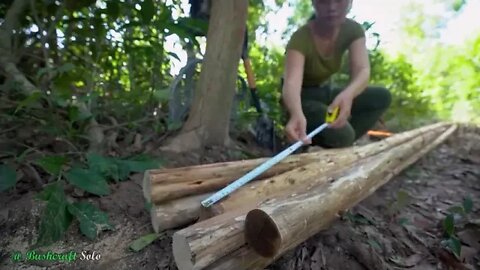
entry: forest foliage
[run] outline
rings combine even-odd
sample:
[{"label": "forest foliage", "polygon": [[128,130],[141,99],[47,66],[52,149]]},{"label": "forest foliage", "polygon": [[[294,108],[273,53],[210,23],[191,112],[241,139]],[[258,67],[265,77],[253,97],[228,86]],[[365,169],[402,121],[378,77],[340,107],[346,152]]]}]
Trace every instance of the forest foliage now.
[{"label": "forest foliage", "polygon": [[[165,46],[168,37],[177,35],[182,46],[190,39],[198,47],[204,41],[195,37],[198,32],[204,32],[207,26],[205,22],[190,18],[182,7],[185,1],[123,0],[45,0],[40,1],[12,0],[0,2],[0,59],[1,63],[0,84],[0,192],[10,191],[22,179],[29,176],[36,181],[35,189],[39,191],[38,199],[46,202],[39,230],[38,244],[49,244],[60,239],[75,217],[79,223],[81,232],[92,240],[100,231],[113,229],[105,213],[85,201],[73,201],[66,197],[66,185],[91,195],[102,196],[110,193],[108,184],[127,180],[130,174],[161,166],[161,161],[145,155],[143,145],[158,137],[166,136],[176,128],[168,120],[169,87],[175,76],[171,74],[172,63],[180,59],[179,55]],[[460,45],[450,46],[439,44],[431,46],[431,37],[425,34],[425,22],[442,22],[437,18],[427,18],[421,13],[416,13],[412,20],[406,20],[405,35],[415,41],[416,48],[408,47],[399,55],[389,55],[382,48],[381,37],[367,28],[374,22],[362,22],[370,35],[379,39],[379,46],[369,51],[372,70],[371,83],[385,85],[393,93],[393,104],[385,116],[387,128],[396,131],[414,127],[440,119],[450,119],[480,123],[480,33],[472,33],[470,40]],[[284,47],[256,43],[256,33],[266,33],[271,25],[265,18],[269,12],[276,12],[282,5],[296,5],[295,14],[288,21],[287,31],[283,35],[285,39],[312,14],[309,0],[276,0],[272,7],[259,0],[250,0],[248,20],[250,51],[260,97],[268,106],[268,114],[281,129],[283,111],[280,105],[280,86],[283,69]],[[346,65],[333,79],[333,83],[341,86],[348,82]],[[448,1],[452,13],[460,13],[466,1]],[[253,107],[245,117],[246,121],[253,121]],[[244,75],[244,69],[239,65],[239,74]]]}]

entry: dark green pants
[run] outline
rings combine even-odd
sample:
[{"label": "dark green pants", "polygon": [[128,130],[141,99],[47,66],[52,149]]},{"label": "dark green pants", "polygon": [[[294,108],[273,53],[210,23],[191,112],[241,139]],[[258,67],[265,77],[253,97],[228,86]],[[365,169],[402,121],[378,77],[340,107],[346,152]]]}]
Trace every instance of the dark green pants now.
[{"label": "dark green pants", "polygon": [[[389,91],[382,87],[369,87],[354,99],[351,111],[351,116],[346,126],[338,129],[326,129],[312,139],[312,145],[317,145],[326,148],[338,148],[351,146],[356,140],[364,135],[368,130],[372,128],[389,106],[391,102],[391,95]],[[331,89],[328,87],[304,87],[301,94],[303,111],[307,120],[307,132],[310,132],[319,126],[324,123],[327,109],[336,96],[340,93],[342,89]]]}]

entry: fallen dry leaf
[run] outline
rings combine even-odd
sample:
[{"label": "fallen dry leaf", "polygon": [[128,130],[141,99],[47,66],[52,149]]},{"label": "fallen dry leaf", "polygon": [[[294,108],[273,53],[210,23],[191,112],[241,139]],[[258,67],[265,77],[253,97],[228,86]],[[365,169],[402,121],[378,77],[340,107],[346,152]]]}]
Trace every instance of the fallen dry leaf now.
[{"label": "fallen dry leaf", "polygon": [[453,254],[442,248],[441,248],[437,251],[437,255],[440,261],[446,266],[452,269],[466,269],[463,264],[459,262]]},{"label": "fallen dry leaf", "polygon": [[480,230],[471,228],[463,230],[460,232],[458,232],[458,236],[461,241],[471,247],[477,250],[480,250]]},{"label": "fallen dry leaf", "polygon": [[414,254],[410,256],[405,258],[399,257],[390,257],[389,260],[391,262],[397,266],[400,267],[406,268],[410,268],[415,266],[419,263],[421,262],[424,257],[423,255],[419,254]]},{"label": "fallen dry leaf", "polygon": [[320,245],[316,247],[315,252],[311,255],[310,269],[320,269],[325,266],[325,258],[322,251],[322,246]]},{"label": "fallen dry leaf", "polygon": [[479,250],[477,249],[466,246],[462,246],[461,251],[460,258],[461,262],[471,264],[469,263],[474,263],[474,258],[479,252]]}]

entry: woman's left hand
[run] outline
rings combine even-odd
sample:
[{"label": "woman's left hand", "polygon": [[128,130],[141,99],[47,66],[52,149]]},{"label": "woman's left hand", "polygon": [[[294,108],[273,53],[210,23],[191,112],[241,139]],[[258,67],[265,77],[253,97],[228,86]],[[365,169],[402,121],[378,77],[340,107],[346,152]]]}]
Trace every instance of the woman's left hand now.
[{"label": "woman's left hand", "polygon": [[341,128],[345,126],[351,113],[351,109],[354,97],[354,94],[347,90],[343,90],[340,94],[339,93],[329,107],[329,111],[333,111],[334,108],[338,107],[339,109],[339,114],[337,118],[330,126],[332,128]]}]

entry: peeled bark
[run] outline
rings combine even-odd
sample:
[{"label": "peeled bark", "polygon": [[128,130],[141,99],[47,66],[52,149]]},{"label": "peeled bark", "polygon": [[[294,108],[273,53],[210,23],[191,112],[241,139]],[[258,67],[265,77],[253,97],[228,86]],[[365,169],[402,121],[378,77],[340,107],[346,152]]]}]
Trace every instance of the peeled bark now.
[{"label": "peeled bark", "polygon": [[[363,193],[370,194],[397,174],[444,141],[455,131],[456,127],[452,126],[447,131],[431,135],[425,138],[425,142],[424,147],[417,151],[407,151],[411,147],[407,145],[402,145],[397,147],[397,151],[401,149],[413,154],[404,156],[401,162],[388,162],[388,157],[397,156],[391,151],[380,154],[384,159],[381,159],[376,156],[369,158],[371,163],[364,163],[363,172],[357,172],[353,169],[353,173],[345,175],[334,182],[329,189],[329,191],[313,190],[308,193],[301,195],[302,201],[299,196],[292,198],[286,198],[282,204],[286,207],[289,207],[287,202],[296,203],[300,202],[301,208],[296,208],[288,213],[284,212],[284,217],[287,223],[293,226],[303,224],[299,228],[305,225],[305,229],[300,229],[307,235],[313,235],[319,231],[311,228],[314,226],[325,228],[326,224],[322,225],[309,222],[313,213],[299,218],[297,214],[301,211],[305,212],[305,202],[312,202],[312,197],[324,196],[328,196],[329,192],[336,192],[332,187],[348,186],[347,184],[351,184],[358,188],[354,179],[364,180],[366,171],[372,172],[372,175],[366,178],[376,179],[375,184],[368,189],[358,189],[358,193],[353,193],[356,198],[350,199],[350,195],[340,194],[340,200],[336,205],[342,204],[348,208],[348,204],[343,201],[355,201],[357,202],[366,197]],[[228,255],[210,265],[208,269],[222,270],[235,269],[263,269],[279,257],[286,251],[302,243],[306,238],[300,236],[294,238],[294,240],[280,248],[274,257],[263,257],[253,250],[251,244],[244,244],[239,248]],[[270,241],[270,245],[261,244],[260,241],[256,243],[261,246],[257,248],[264,251],[279,245],[279,238],[275,238],[275,233],[280,234],[280,232],[274,229],[270,233]],[[336,217],[337,211],[327,209],[326,215],[328,225]],[[250,233],[255,234],[259,228],[251,228]],[[279,202],[266,207],[275,207],[272,205],[279,205]],[[322,205],[317,203],[313,209]],[[386,167],[382,166],[384,163]]]}]

